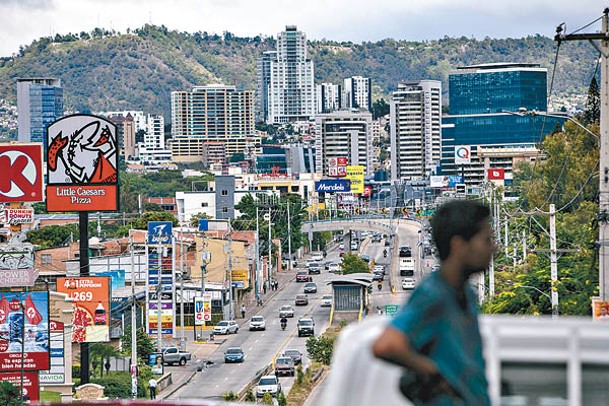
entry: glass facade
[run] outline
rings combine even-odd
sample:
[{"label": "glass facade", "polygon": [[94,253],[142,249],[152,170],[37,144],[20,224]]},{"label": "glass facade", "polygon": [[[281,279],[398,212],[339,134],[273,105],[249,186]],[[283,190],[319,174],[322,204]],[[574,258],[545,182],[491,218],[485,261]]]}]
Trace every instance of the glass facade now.
[{"label": "glass facade", "polygon": [[35,142],[41,142],[45,143],[46,130],[48,126],[58,119],[63,115],[63,91],[61,87],[49,86],[46,85],[32,84],[30,88],[30,141]]},{"label": "glass facade", "polygon": [[474,72],[451,74],[449,78],[450,115],[457,115],[498,113],[504,111],[510,111],[514,112],[523,107],[529,110],[546,111],[547,101],[547,73],[545,69],[524,69],[510,68],[503,70],[492,71],[478,70]]}]

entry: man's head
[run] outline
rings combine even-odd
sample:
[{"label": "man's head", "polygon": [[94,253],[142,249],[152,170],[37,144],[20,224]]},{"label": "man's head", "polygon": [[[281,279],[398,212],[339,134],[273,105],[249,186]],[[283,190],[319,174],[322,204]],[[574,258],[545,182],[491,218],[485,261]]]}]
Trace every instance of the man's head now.
[{"label": "man's head", "polygon": [[489,222],[490,212],[488,207],[477,202],[464,200],[456,200],[445,204],[436,210],[435,214],[431,221],[432,233],[440,258],[443,262],[450,258],[458,260],[461,264],[467,276],[472,273],[482,271],[487,268],[495,248],[492,232]]},{"label": "man's head", "polygon": [[607,313],[607,308],[603,306],[603,307],[600,308],[600,315],[602,316],[606,316],[608,312]]}]

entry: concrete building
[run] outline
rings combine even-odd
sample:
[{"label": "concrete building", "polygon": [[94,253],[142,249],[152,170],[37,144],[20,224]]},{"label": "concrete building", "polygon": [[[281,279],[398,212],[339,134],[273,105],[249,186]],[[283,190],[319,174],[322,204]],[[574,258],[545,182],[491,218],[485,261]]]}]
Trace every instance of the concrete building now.
[{"label": "concrete building", "polygon": [[235,86],[215,85],[193,87],[192,91],[176,91],[171,93],[172,115],[172,137],[171,148],[175,162],[202,161],[203,143],[208,142],[221,142],[226,144],[226,152],[229,157],[236,153],[245,153],[248,142],[255,134],[254,125],[254,117],[253,92],[237,90]]},{"label": "concrete building", "polygon": [[316,85],[317,113],[329,113],[338,110],[340,110],[343,104],[342,101],[342,89],[340,85],[336,85],[331,83],[323,83]]},{"label": "concrete building", "polygon": [[271,61],[277,61],[277,51],[265,51],[261,57],[257,59],[256,73],[257,75],[256,100],[256,121],[268,122],[268,97],[271,78]]},{"label": "concrete building", "polygon": [[372,106],[372,86],[371,79],[360,76],[354,76],[344,80],[343,92],[344,92],[342,108],[356,108],[370,110]]},{"label": "concrete building", "polygon": [[135,123],[134,119],[129,113],[125,116],[107,116],[109,121],[113,122],[117,127],[117,136],[120,148],[120,154],[128,158],[136,156]]},{"label": "concrete building", "polygon": [[390,103],[390,114],[391,170],[391,181],[425,179],[435,172],[440,162],[441,148],[441,81],[423,80],[418,82],[399,82],[397,91],[393,92],[392,99]]},{"label": "concrete building", "polygon": [[[259,83],[258,88],[262,89],[267,88],[267,124],[278,124],[302,120],[307,120],[315,114],[316,102],[314,80],[314,68],[313,63],[307,56],[306,34],[297,30],[297,26],[286,26],[286,30],[278,34],[276,59],[270,59],[269,64],[270,72],[269,83]],[[264,58],[272,58],[272,53],[263,57],[259,64],[264,67]],[[259,80],[265,80],[263,70],[259,76]]]},{"label": "concrete building", "polygon": [[320,114],[315,117],[316,128],[315,147],[315,157],[316,172],[330,177],[329,168],[329,158],[347,158],[348,165],[365,165],[365,174],[370,176],[373,172],[372,123],[372,114],[364,111],[354,112],[345,110],[327,114]]},{"label": "concrete building", "polygon": [[18,142],[41,142],[46,149],[46,130],[48,126],[58,119],[63,116],[63,90],[60,79],[50,78],[17,78],[17,85],[18,136]]}]

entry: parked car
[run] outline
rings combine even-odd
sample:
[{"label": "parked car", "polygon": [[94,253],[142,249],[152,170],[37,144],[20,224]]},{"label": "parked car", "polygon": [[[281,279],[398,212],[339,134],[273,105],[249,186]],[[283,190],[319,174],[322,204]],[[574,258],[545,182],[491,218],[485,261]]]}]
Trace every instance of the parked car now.
[{"label": "parked car", "polygon": [[181,350],[176,347],[167,347],[162,349],[162,360],[164,364],[168,365],[172,365],[178,363],[182,366],[186,365],[187,361],[191,360],[191,353],[187,351]]},{"label": "parked car", "polygon": [[229,347],[224,353],[224,362],[227,363],[239,362],[243,362],[245,357],[244,356],[243,350],[239,347]]},{"label": "parked car", "polygon": [[278,376],[282,375],[295,376],[295,363],[291,357],[278,357],[275,361],[275,375]]},{"label": "parked car", "polygon": [[300,305],[308,305],[308,297],[306,294],[302,293],[298,294],[297,294],[295,298],[295,305],[299,306]]},{"label": "parked car", "polygon": [[315,323],[313,318],[311,317],[302,317],[298,320],[297,327],[298,331],[298,335],[299,337],[307,335],[313,336],[314,335]]},{"label": "parked car", "polygon": [[272,396],[276,396],[281,390],[281,385],[278,378],[274,375],[265,375],[260,378],[256,387],[256,397],[260,398],[264,396],[266,393],[270,393]]},{"label": "parked car", "polygon": [[225,335],[238,332],[239,328],[238,324],[235,321],[231,320],[223,320],[225,321],[221,321],[211,330],[215,334],[221,334]]},{"label": "parked car", "polygon": [[303,288],[303,292],[308,294],[309,293],[317,293],[317,285],[313,282],[307,282],[304,286]]},{"label": "parked car", "polygon": [[402,289],[405,290],[411,290],[415,288],[415,282],[414,278],[404,278],[402,281]]},{"label": "parked car", "polygon": [[294,317],[294,310],[291,305],[284,305],[280,307],[279,316],[280,318],[287,317],[285,318],[290,318]]},{"label": "parked car", "polygon": [[312,253],[311,254],[311,260],[316,261],[323,261],[324,256],[323,255],[322,253],[318,252],[314,252]]},{"label": "parked car", "polygon": [[333,303],[333,295],[331,294],[326,294],[322,296],[320,306],[323,307],[331,307]]},{"label": "parked car", "polygon": [[252,331],[256,330],[260,330],[264,331],[266,329],[266,325],[265,320],[263,316],[253,316],[250,321],[249,326],[249,330]]},{"label": "parked car", "polygon": [[282,356],[285,357],[291,357],[295,365],[302,363],[302,357],[303,355],[301,351],[297,349],[287,349],[283,352]]},{"label": "parked car", "polygon": [[296,282],[307,282],[312,281],[312,277],[309,275],[307,271],[298,271],[296,275]]}]

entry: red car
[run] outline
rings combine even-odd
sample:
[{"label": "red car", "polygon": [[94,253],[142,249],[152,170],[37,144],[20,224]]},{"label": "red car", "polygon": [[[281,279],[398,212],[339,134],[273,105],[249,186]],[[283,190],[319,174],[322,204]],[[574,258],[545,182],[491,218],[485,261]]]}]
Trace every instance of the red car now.
[{"label": "red car", "polygon": [[307,282],[312,281],[312,277],[310,276],[309,275],[307,271],[299,271],[296,276],[296,281],[299,282]]}]

